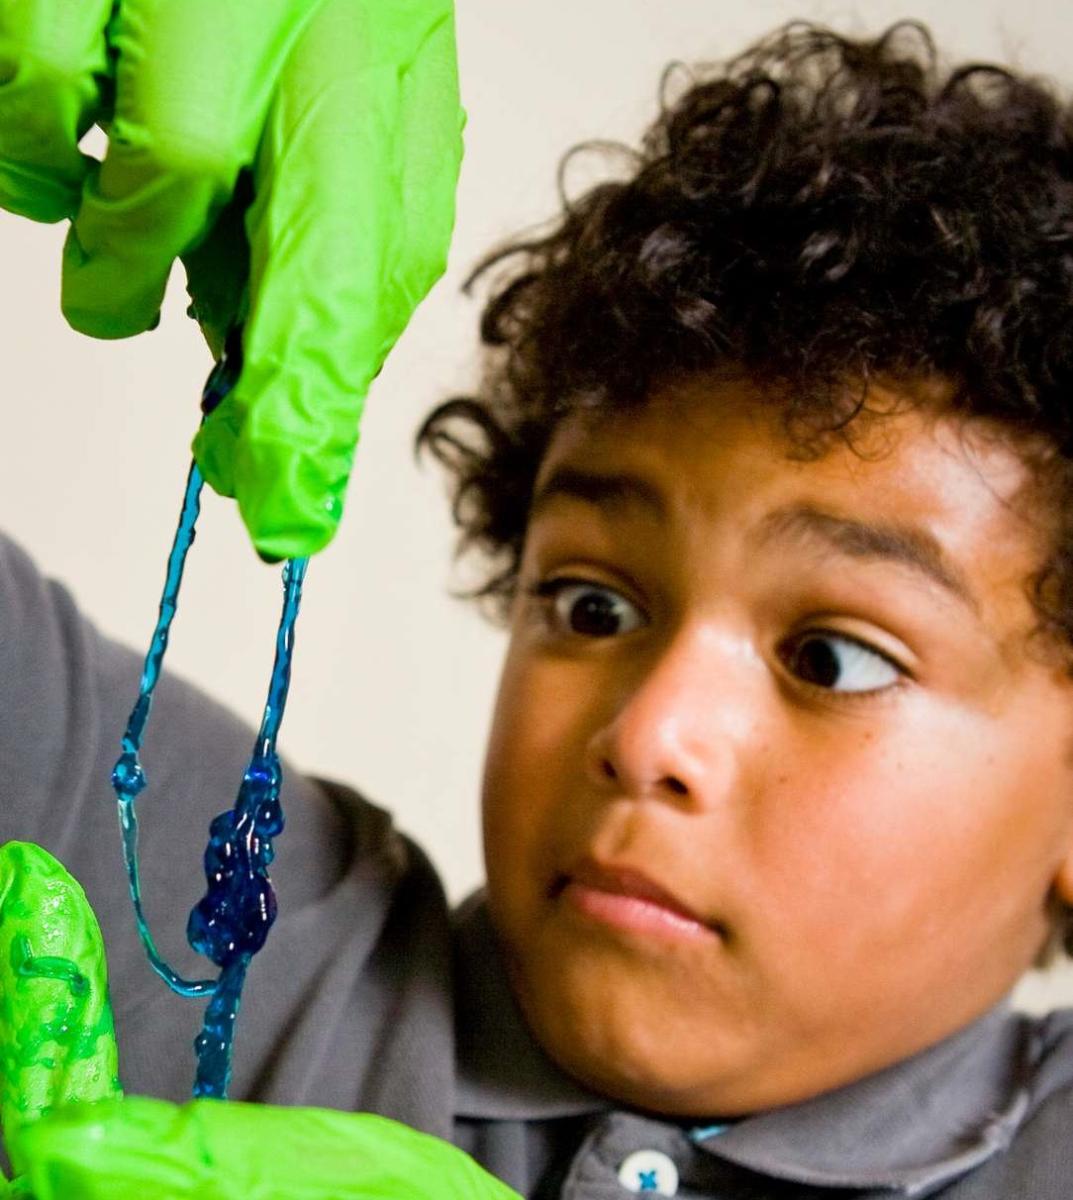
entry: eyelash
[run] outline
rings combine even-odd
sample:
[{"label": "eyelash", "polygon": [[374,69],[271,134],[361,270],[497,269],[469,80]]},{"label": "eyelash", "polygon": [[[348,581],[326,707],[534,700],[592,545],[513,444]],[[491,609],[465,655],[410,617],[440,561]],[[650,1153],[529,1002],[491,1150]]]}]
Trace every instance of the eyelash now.
[{"label": "eyelash", "polygon": [[[898,673],[898,680],[882,687],[848,692],[839,692],[795,676],[798,684],[826,698],[837,697],[838,701],[874,700],[888,695],[905,684],[910,677],[908,671],[892,657],[871,643],[842,631],[819,626],[804,630],[792,639],[792,647],[799,648],[811,637],[825,637],[853,645],[880,659]],[[619,594],[613,587],[577,577],[559,577],[539,581],[524,588],[525,594],[541,602],[548,618],[552,615],[547,611],[562,592],[572,586]],[[585,634],[574,634],[584,639]]]},{"label": "eyelash", "polygon": [[804,630],[793,638],[793,649],[799,649],[809,639],[816,638],[834,640],[854,646],[881,661],[897,673],[897,680],[879,687],[849,691],[837,691],[795,676],[797,683],[817,695],[840,702],[888,700],[892,693],[904,687],[910,677],[908,671],[897,661],[873,644],[842,631],[819,626]]},{"label": "eyelash", "polygon": [[[570,588],[582,588],[597,592],[609,593],[618,596],[622,595],[616,589],[608,585],[577,577],[559,577],[540,581],[525,588],[526,594],[542,602],[546,610],[552,608],[555,601],[561,593]],[[575,635],[584,637],[583,633]],[[639,609],[637,605],[632,606]]]}]

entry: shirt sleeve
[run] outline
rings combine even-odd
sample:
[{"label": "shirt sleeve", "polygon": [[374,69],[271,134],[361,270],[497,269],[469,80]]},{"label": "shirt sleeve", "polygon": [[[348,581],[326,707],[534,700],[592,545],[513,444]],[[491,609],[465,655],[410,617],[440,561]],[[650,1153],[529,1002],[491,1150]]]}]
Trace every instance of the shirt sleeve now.
[{"label": "shirt sleeve", "polygon": [[[271,871],[280,911],[265,948],[251,966],[236,1035],[232,1098],[372,1109],[444,1135],[451,1099],[452,1046],[447,905],[439,878],[421,851],[394,829],[389,815],[348,789],[306,778],[284,759],[283,807],[287,818]],[[104,932],[124,1088],[179,1101],[189,1098],[194,1074],[194,1043],[205,1004],[176,997],[150,969],[136,932],[127,886],[110,774],[141,675],[142,656],[104,637],[79,611],[65,587],[43,577],[24,552],[0,534],[0,840],[36,841],[60,859],[84,887]],[[216,972],[185,943],[186,916],[205,890],[202,857],[211,817],[233,805],[255,732],[197,689],[164,672],[158,686],[142,756],[150,786],[138,800],[141,873],[146,912],[159,949],[179,972],[199,979]]]}]

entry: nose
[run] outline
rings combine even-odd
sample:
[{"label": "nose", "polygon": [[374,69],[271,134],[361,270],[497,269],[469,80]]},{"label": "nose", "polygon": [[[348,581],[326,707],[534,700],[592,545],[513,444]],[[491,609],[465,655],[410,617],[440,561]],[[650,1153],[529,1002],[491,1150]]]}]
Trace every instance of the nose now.
[{"label": "nose", "polygon": [[596,730],[585,747],[585,768],[588,778],[606,791],[637,798],[663,799],[683,806],[708,807],[719,803],[736,781],[744,751],[761,726],[759,691],[762,665],[744,637],[710,628],[682,632],[645,662],[625,674],[609,719]]}]

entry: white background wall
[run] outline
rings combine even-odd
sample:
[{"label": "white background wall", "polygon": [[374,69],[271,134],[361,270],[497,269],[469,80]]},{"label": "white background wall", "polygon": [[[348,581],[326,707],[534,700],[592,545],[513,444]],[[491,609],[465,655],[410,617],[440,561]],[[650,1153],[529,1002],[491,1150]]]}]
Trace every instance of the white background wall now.
[{"label": "white background wall", "polygon": [[[467,270],[489,245],[554,210],[556,165],[566,147],[589,137],[636,138],[654,112],[658,76],[671,59],[722,58],[782,21],[798,16],[824,20],[845,31],[868,33],[906,15],[925,19],[950,57],[994,57],[1073,82],[1073,16],[1065,0],[868,0],[856,4],[817,0],[539,0],[456,0],[463,99],[469,113],[457,228],[448,273],[424,304],[373,389],[344,523],[334,545],[311,564],[282,746],[300,766],[351,782],[395,811],[399,823],[429,849],[456,899],[481,880],[477,784],[503,638],[467,606],[448,597],[452,535],[441,480],[431,464],[419,472],[410,454],[413,430],[434,402],[471,382],[478,305],[458,293]],[[51,573],[69,583],[85,609],[107,632],[143,650],[151,632],[209,359],[196,329],[186,316],[181,275],[175,275],[160,328],[124,343],[95,342],[69,331],[59,314],[59,256],[64,231],[0,215],[0,327],[3,331],[5,418],[0,465],[0,521]],[[263,704],[279,602],[277,575],[256,561],[231,505],[210,495],[206,503],[169,655],[169,664],[255,722]],[[1029,979],[1021,992],[1025,1003],[1073,1002],[1073,970],[1063,969],[1050,980]],[[228,800],[236,781],[221,781]]]}]

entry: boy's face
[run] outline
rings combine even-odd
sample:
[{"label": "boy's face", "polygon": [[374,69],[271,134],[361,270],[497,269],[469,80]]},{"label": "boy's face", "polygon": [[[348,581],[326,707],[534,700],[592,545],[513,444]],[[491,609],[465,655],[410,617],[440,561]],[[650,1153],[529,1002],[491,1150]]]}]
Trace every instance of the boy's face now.
[{"label": "boy's face", "polygon": [[[875,1071],[940,1039],[998,1002],[1036,955],[1049,930],[1047,894],[1073,898],[1073,688],[1059,668],[1027,655],[1025,638],[1035,619],[1022,583],[1041,564],[1047,545],[1011,502],[1029,475],[1012,450],[957,423],[919,411],[881,418],[861,445],[868,459],[839,443],[817,462],[796,461],[743,382],[710,381],[653,397],[644,410],[587,428],[577,417],[557,431],[539,473],[485,772],[484,825],[490,904],[518,999],[540,1042],[564,1069],[594,1089],[638,1107],[685,1116],[733,1115],[795,1101]],[[693,918],[650,900],[658,887]]]}]

